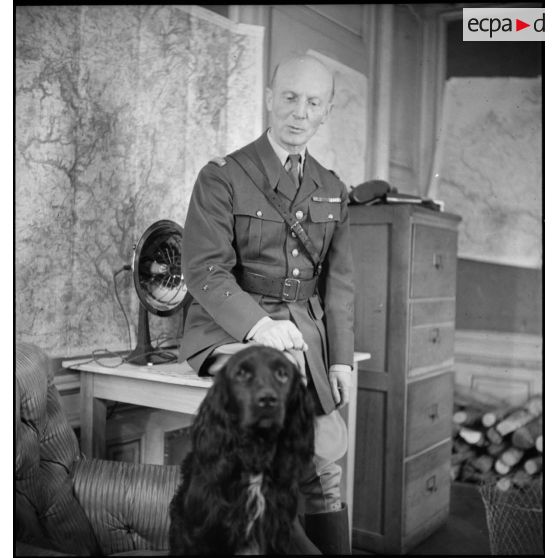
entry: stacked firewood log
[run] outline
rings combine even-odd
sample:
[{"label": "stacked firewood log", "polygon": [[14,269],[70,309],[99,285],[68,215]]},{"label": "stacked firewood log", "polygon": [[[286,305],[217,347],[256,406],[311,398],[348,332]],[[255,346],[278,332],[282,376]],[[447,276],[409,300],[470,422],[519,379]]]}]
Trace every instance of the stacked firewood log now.
[{"label": "stacked firewood log", "polygon": [[456,386],[454,401],[453,428],[453,445],[451,463],[451,479],[462,482],[479,483],[494,480],[500,489],[506,490],[512,487],[522,487],[543,474],[543,404],[541,395],[530,397],[524,404],[516,406],[505,405],[498,400],[482,393]]}]

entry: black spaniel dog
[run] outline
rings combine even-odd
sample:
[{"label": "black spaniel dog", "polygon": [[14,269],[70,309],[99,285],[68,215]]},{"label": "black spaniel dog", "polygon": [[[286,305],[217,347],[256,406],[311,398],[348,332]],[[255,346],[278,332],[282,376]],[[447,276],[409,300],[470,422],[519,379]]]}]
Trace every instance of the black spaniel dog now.
[{"label": "black spaniel dog", "polygon": [[314,453],[314,406],[297,366],[279,350],[257,345],[247,348],[231,356],[215,375],[214,383],[201,405],[191,428],[191,449],[182,463],[182,479],[170,506],[170,555],[206,554],[293,554],[293,540],[302,532],[297,521],[298,489],[299,482]]}]

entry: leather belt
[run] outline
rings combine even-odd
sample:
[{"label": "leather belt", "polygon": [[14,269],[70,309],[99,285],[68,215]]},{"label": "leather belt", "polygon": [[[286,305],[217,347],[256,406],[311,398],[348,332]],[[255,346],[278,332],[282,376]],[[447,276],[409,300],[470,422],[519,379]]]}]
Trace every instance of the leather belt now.
[{"label": "leather belt", "polygon": [[305,301],[309,299],[314,293],[317,285],[318,277],[307,280],[302,280],[294,278],[282,278],[270,277],[244,271],[239,274],[237,279],[241,288],[246,291],[255,294],[259,294],[279,299],[286,302]]}]

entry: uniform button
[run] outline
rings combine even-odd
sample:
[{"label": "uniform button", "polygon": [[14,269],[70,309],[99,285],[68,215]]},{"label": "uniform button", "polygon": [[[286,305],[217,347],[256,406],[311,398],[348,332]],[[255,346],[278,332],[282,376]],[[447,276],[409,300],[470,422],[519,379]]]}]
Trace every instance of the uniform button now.
[{"label": "uniform button", "polygon": [[298,237],[297,236],[295,232],[291,232],[291,236],[294,238]]},{"label": "uniform button", "polygon": [[328,214],[328,218],[331,219],[333,219],[333,214]]},{"label": "uniform button", "polygon": [[259,209],[256,213],[257,216],[260,217],[263,215],[262,211],[260,210]]},{"label": "uniform button", "polygon": [[300,210],[295,213],[295,216],[297,220],[301,220],[304,216],[304,213]]},{"label": "uniform button", "polygon": [[292,253],[292,256],[297,257],[299,255],[299,251],[295,248],[296,249],[293,249],[291,253]]},{"label": "uniform button", "polygon": [[294,277],[298,277],[300,274],[300,270],[298,268],[294,268],[292,272],[292,274]]}]

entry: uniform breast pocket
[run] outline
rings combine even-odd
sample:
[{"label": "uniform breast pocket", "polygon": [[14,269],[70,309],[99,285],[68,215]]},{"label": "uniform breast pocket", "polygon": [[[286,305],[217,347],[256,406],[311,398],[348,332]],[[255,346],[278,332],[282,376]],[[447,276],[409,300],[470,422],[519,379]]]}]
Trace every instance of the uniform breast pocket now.
[{"label": "uniform breast pocket", "polygon": [[285,224],[280,215],[267,204],[257,199],[245,199],[233,208],[235,220],[235,242],[241,259],[248,260],[261,260],[262,256],[269,255],[269,250],[285,241]]},{"label": "uniform breast pocket", "polygon": [[[320,252],[321,256],[323,257],[328,248],[336,226],[340,219],[341,202],[315,201],[310,201],[309,208],[309,235],[315,243]],[[321,243],[321,246],[317,243]]]}]

